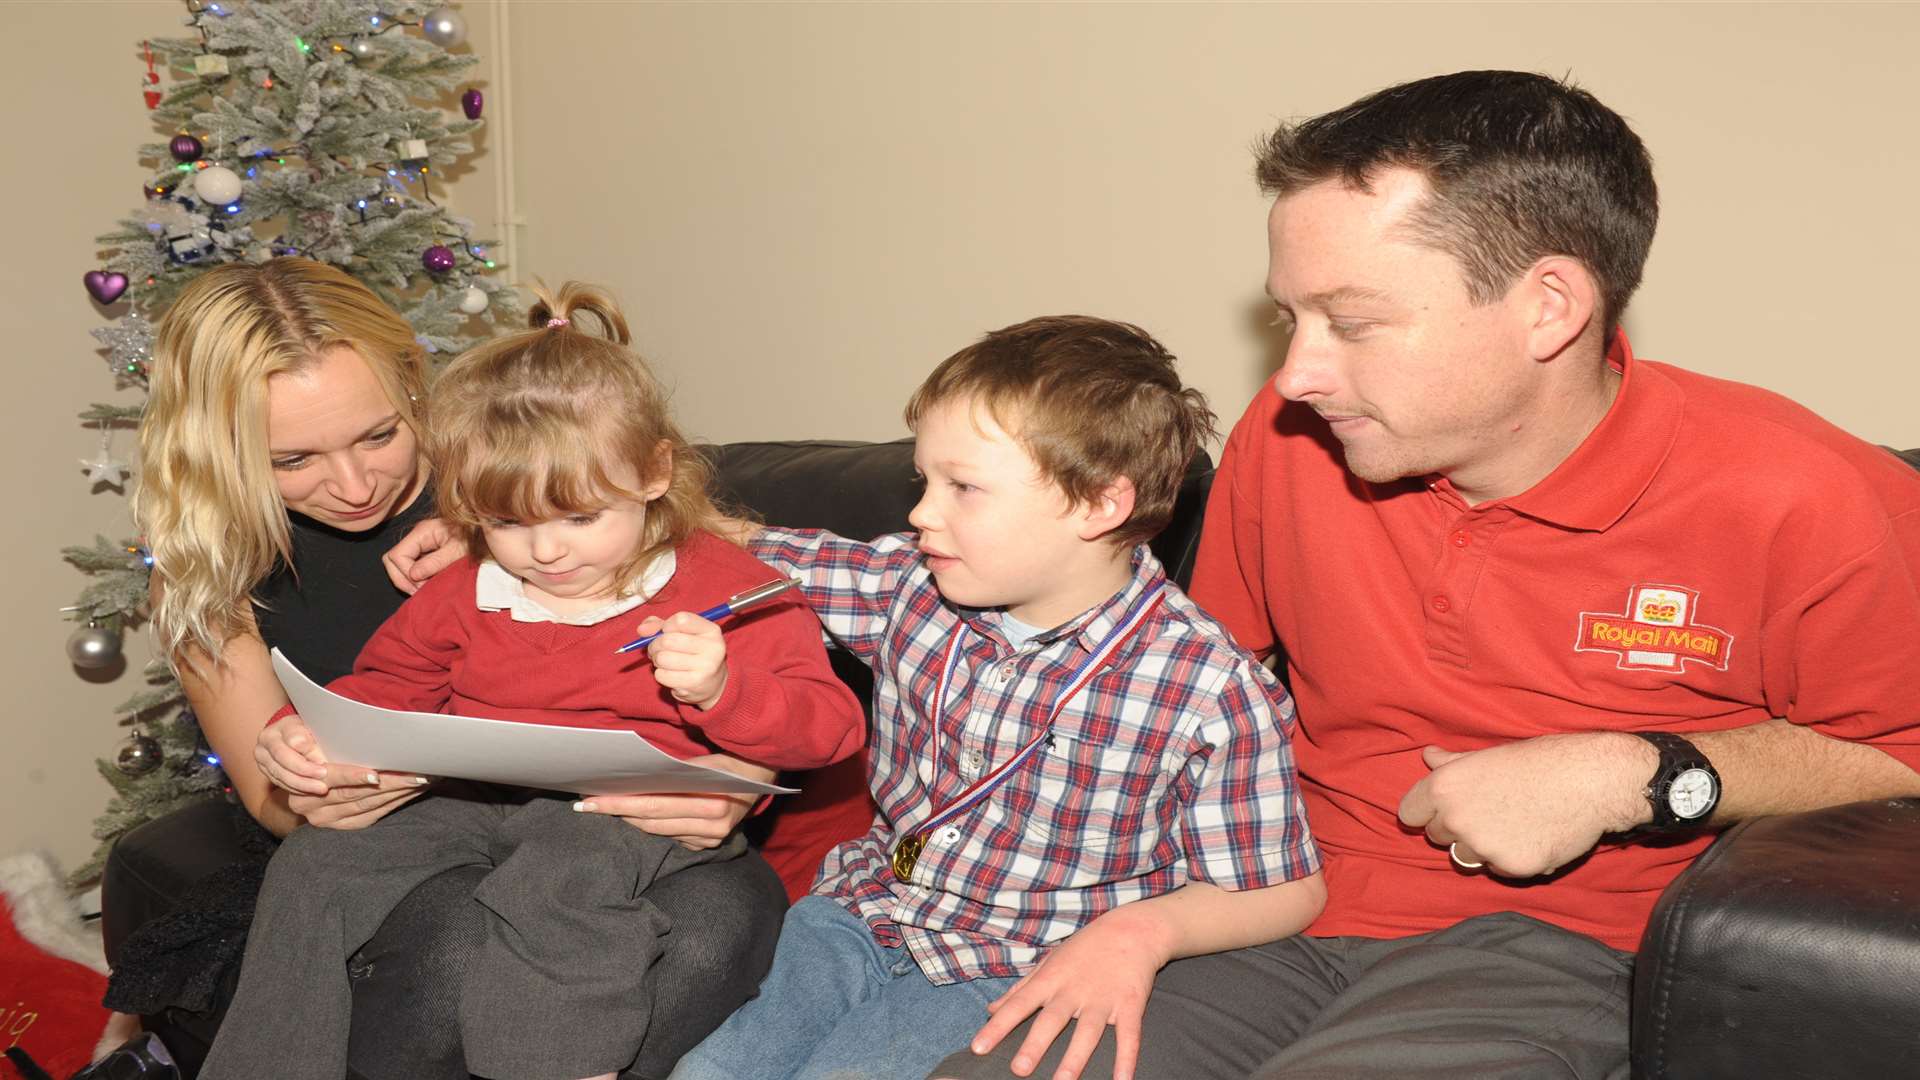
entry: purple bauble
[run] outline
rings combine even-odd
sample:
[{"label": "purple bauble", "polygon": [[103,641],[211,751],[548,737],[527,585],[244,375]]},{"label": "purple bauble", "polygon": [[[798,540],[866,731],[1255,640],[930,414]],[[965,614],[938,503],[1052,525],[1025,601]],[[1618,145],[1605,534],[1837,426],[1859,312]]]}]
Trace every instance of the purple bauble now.
[{"label": "purple bauble", "polygon": [[104,305],[112,303],[124,294],[129,284],[128,278],[122,273],[115,271],[88,271],[83,276],[83,282],[87,291],[97,303]]},{"label": "purple bauble", "polygon": [[204,146],[200,139],[190,134],[179,134],[172,139],[169,146],[170,153],[177,162],[186,163],[197,160],[204,154]]},{"label": "purple bauble", "polygon": [[422,262],[427,270],[437,273],[443,273],[452,269],[455,264],[455,255],[448,247],[441,245],[434,245],[426,250],[422,256]]},{"label": "purple bauble", "polygon": [[463,92],[460,98],[460,104],[463,112],[468,120],[479,120],[482,114],[484,100],[482,92],[477,89],[470,88]]}]

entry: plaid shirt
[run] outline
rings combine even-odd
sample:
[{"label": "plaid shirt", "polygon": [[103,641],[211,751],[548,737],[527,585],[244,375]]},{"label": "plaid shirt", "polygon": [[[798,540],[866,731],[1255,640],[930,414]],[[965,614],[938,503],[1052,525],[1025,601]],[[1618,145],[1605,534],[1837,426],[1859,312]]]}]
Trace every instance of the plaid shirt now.
[{"label": "plaid shirt", "polygon": [[[978,804],[930,834],[907,883],[896,878],[889,863],[893,844],[1043,732],[1063,687],[1137,599],[1167,578],[1144,544],[1135,550],[1132,581],[1113,598],[1014,650],[1001,630],[998,611],[958,608],[943,601],[909,533],[860,544],[826,533],[766,529],[750,548],[756,556],[796,578],[829,633],[876,673],[869,781],[880,814],[870,832],[829,852],[811,891],[833,897],[863,919],[883,945],[904,944],[933,983],[1025,974],[1049,948],[1117,905],[1169,892],[1193,880],[1236,891],[1284,883],[1318,870],[1288,739],[1294,708],[1285,688],[1171,583],[1161,603],[1060,715],[1045,748]],[[963,625],[967,629],[944,702],[933,701],[951,638]]]}]

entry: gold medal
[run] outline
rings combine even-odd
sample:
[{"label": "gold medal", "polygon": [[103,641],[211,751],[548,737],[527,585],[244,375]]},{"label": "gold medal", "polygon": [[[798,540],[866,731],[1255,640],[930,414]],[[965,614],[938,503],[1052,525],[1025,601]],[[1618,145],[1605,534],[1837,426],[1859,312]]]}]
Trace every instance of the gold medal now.
[{"label": "gold medal", "polygon": [[909,833],[901,838],[892,853],[891,866],[897,878],[903,882],[909,882],[919,856],[925,845],[924,837],[916,833]]}]

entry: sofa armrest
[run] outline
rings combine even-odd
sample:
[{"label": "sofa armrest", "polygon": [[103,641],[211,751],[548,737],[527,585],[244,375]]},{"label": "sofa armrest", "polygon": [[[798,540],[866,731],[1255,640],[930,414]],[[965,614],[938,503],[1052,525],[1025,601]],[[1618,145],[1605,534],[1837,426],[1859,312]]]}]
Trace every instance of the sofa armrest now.
[{"label": "sofa armrest", "polygon": [[1636,961],[1632,1025],[1633,1075],[1648,1080],[1750,1080],[1755,1077],[1842,1078],[1920,1076],[1920,800],[1881,800],[1743,822],[1730,829],[1665,891],[1653,913]]}]

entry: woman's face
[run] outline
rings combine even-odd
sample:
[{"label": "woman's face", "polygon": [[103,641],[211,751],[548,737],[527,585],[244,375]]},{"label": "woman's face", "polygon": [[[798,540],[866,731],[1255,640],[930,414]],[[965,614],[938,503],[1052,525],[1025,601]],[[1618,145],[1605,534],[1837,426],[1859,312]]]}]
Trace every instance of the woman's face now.
[{"label": "woman's face", "polygon": [[270,460],[280,493],[288,509],[338,529],[357,532],[372,529],[409,504],[422,485],[417,439],[366,363],[353,349],[343,346],[324,352],[316,363],[302,370],[273,376],[268,381],[268,441]]}]

